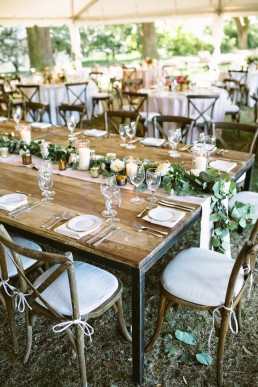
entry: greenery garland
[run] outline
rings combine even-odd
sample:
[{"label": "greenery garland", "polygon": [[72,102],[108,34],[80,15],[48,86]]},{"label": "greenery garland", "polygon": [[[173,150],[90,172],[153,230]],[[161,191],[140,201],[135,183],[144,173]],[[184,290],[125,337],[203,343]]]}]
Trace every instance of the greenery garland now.
[{"label": "greenery garland", "polygon": [[[230,231],[240,227],[245,228],[248,224],[252,223],[252,216],[255,211],[254,206],[247,204],[236,202],[229,217],[227,206],[225,206],[225,201],[236,194],[236,183],[231,181],[230,175],[226,173],[221,173],[212,169],[205,172],[201,172],[198,177],[188,172],[183,167],[183,163],[180,165],[172,163],[160,164],[161,170],[163,165],[165,166],[165,174],[162,179],[162,186],[170,196],[174,194],[183,196],[188,195],[204,197],[211,196],[211,210],[210,219],[214,225],[210,242],[210,248],[219,252],[224,253],[228,247],[225,240]],[[42,157],[42,146],[45,140],[32,141],[29,145],[23,141],[16,138],[11,134],[6,133],[0,136],[0,147],[8,147],[10,153],[18,154],[25,151],[29,151],[33,156]],[[77,152],[70,141],[67,147],[62,146],[58,146],[52,143],[48,144],[48,156],[52,161],[56,162],[62,159],[68,162],[71,154]],[[96,162],[96,166],[105,162],[105,158]],[[155,166],[158,167],[158,163],[154,163]]]}]

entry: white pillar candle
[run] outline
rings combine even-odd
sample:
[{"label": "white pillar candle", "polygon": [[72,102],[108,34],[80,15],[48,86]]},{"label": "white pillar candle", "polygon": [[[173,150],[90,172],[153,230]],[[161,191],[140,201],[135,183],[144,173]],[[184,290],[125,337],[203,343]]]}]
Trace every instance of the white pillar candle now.
[{"label": "white pillar candle", "polygon": [[84,149],[83,147],[78,149],[79,156],[79,160],[78,169],[81,170],[89,170],[90,160],[90,149],[85,147]]},{"label": "white pillar candle", "polygon": [[201,171],[205,171],[207,167],[207,158],[203,156],[199,155],[201,156],[197,156],[195,160],[195,168]]},{"label": "white pillar candle", "polygon": [[31,142],[31,128],[28,126],[24,126],[20,129],[20,133],[21,139],[29,145]]},{"label": "white pillar candle", "polygon": [[134,162],[130,162],[126,164],[126,172],[127,176],[132,177],[132,176],[136,176],[137,172],[137,164],[134,163]]}]

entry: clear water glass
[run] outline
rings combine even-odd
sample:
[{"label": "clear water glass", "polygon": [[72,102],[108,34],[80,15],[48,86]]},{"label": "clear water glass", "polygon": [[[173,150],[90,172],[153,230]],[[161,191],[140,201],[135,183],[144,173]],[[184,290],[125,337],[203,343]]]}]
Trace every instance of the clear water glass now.
[{"label": "clear water glass", "polygon": [[15,128],[17,130],[19,130],[19,125],[22,118],[22,110],[20,106],[16,107],[18,108],[13,109],[13,111],[12,115],[14,120],[17,125]]},{"label": "clear water glass", "polygon": [[113,225],[121,220],[117,218],[114,217],[117,215],[117,210],[121,205],[121,192],[119,187],[115,186],[108,186],[105,190],[106,195],[105,198],[105,203],[107,210],[111,213],[111,217],[106,220],[106,223]]},{"label": "clear water glass", "polygon": [[51,194],[51,189],[53,185],[53,171],[49,170],[40,170],[42,171],[38,171],[38,182],[39,188],[43,191],[41,195],[45,198],[41,200],[45,202],[50,202],[53,200],[53,196]]},{"label": "clear water glass", "polygon": [[[114,173],[110,173],[106,175],[102,174],[100,181],[100,188],[101,192],[104,197],[105,201],[106,200],[108,193],[108,189],[111,185],[111,187],[117,187],[116,176]],[[111,217],[112,215],[112,211],[111,211],[107,209],[107,210],[102,211],[101,215],[104,217]]]},{"label": "clear water glass", "polygon": [[143,182],[145,178],[145,169],[143,164],[137,160],[130,160],[127,164],[126,166],[127,176],[132,184],[135,186],[135,196],[129,201],[133,204],[140,204],[144,202],[145,201],[144,199],[139,197],[138,192],[138,188]]},{"label": "clear water glass", "polygon": [[119,133],[121,138],[123,142],[123,143],[119,145],[122,147],[127,147],[126,141],[127,135],[127,126],[129,125],[125,124],[121,124],[120,126],[119,124]]},{"label": "clear water glass", "polygon": [[173,150],[169,152],[169,155],[174,158],[180,157],[180,153],[176,150],[178,143],[181,141],[182,137],[181,128],[177,128],[175,129],[170,129],[168,133],[168,138],[169,144],[172,149]]},{"label": "clear water glass", "polygon": [[[53,178],[53,165],[51,159],[39,159],[38,164],[38,173],[42,175],[52,174],[52,180]],[[55,195],[55,191],[49,189],[47,195],[49,196],[47,197],[52,197]],[[42,196],[45,196],[45,194],[43,191]],[[51,189],[52,187],[52,186],[50,187]],[[53,185],[53,183],[51,184]]]},{"label": "clear water glass", "polygon": [[77,138],[74,134],[74,130],[76,127],[76,117],[74,115],[70,115],[67,119],[67,127],[71,134],[68,137],[69,140],[76,140]]},{"label": "clear water glass", "polygon": [[146,182],[147,186],[152,193],[152,196],[147,198],[151,203],[157,202],[158,200],[157,196],[156,198],[155,195],[155,191],[159,188],[161,181],[161,173],[154,168],[148,168],[146,172]]},{"label": "clear water glass", "polygon": [[126,133],[127,135],[130,139],[129,145],[127,145],[127,149],[134,149],[137,147],[132,144],[133,137],[135,136],[136,132],[136,122],[131,122],[128,126],[127,124]]}]

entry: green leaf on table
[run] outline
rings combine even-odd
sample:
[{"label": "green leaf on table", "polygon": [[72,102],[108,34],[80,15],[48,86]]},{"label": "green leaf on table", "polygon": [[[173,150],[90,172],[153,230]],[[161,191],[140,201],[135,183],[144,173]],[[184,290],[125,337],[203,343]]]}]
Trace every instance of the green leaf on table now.
[{"label": "green leaf on table", "polygon": [[212,358],[208,353],[203,352],[201,353],[195,355],[197,356],[195,356],[198,362],[204,365],[208,365],[212,364],[213,359]]},{"label": "green leaf on table", "polygon": [[176,338],[181,341],[187,344],[194,345],[196,341],[196,335],[195,335],[191,333],[185,332],[178,330],[176,330],[175,335]]},{"label": "green leaf on table", "polygon": [[177,348],[176,347],[172,345],[168,345],[167,347],[166,345],[165,352],[169,353],[168,354],[168,357],[171,357],[175,355],[177,351]]},{"label": "green leaf on table", "polygon": [[243,228],[247,227],[246,226],[246,219],[242,218],[241,218],[239,222],[239,225]]},{"label": "green leaf on table", "polygon": [[185,352],[187,353],[183,353],[179,358],[180,361],[186,363],[190,362],[195,358],[193,354],[190,352]]}]

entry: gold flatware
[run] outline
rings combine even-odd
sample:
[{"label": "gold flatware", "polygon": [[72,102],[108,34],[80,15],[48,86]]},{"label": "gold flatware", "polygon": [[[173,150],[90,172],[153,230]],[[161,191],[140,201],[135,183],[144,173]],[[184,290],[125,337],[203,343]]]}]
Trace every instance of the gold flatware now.
[{"label": "gold flatware", "polygon": [[61,221],[68,219],[71,215],[71,212],[70,211],[66,211],[62,216],[55,219],[49,226],[45,227],[46,230],[50,230],[52,228],[58,223]]},{"label": "gold flatware", "polygon": [[45,228],[49,226],[53,223],[55,222],[55,220],[62,218],[62,217],[65,213],[65,211],[60,211],[55,217],[51,219],[47,222],[40,226],[41,228]]},{"label": "gold flatware", "polygon": [[192,147],[192,144],[188,144],[179,149],[179,151],[185,151]]},{"label": "gold flatware", "polygon": [[150,230],[146,229],[147,230],[144,230],[140,228],[139,228],[133,224],[132,225],[133,229],[138,232],[145,232],[157,237],[161,238],[165,237],[161,234],[159,234]]},{"label": "gold flatware", "polygon": [[134,221],[132,225],[134,229],[141,230],[148,230],[152,231],[156,233],[163,234],[161,235],[167,236],[168,234],[168,232],[158,230],[154,228],[146,226],[144,226],[139,223],[135,221]]},{"label": "gold flatware", "polygon": [[27,212],[28,212],[44,203],[43,201],[41,201],[31,204],[25,208],[24,208],[12,215],[9,215],[13,218],[15,218]]},{"label": "gold flatware", "polygon": [[116,228],[115,230],[113,230],[106,235],[102,238],[93,244],[94,247],[96,247],[102,243],[104,241],[117,233],[121,228],[122,227],[120,227]]},{"label": "gold flatware", "polygon": [[223,158],[224,159],[220,158],[211,158],[212,161],[221,160],[219,161],[224,161],[235,162],[243,165],[246,163],[243,161],[235,159]]},{"label": "gold flatware", "polygon": [[106,227],[101,231],[101,232],[92,237],[88,240],[85,242],[88,244],[90,244],[96,240],[102,237],[107,233],[113,229],[115,227],[111,225],[110,225]]},{"label": "gold flatware", "polygon": [[178,203],[168,201],[164,200],[160,200],[158,203],[162,205],[165,205],[180,209],[182,209],[188,211],[192,211],[196,209],[196,208],[189,205],[178,204]]}]

